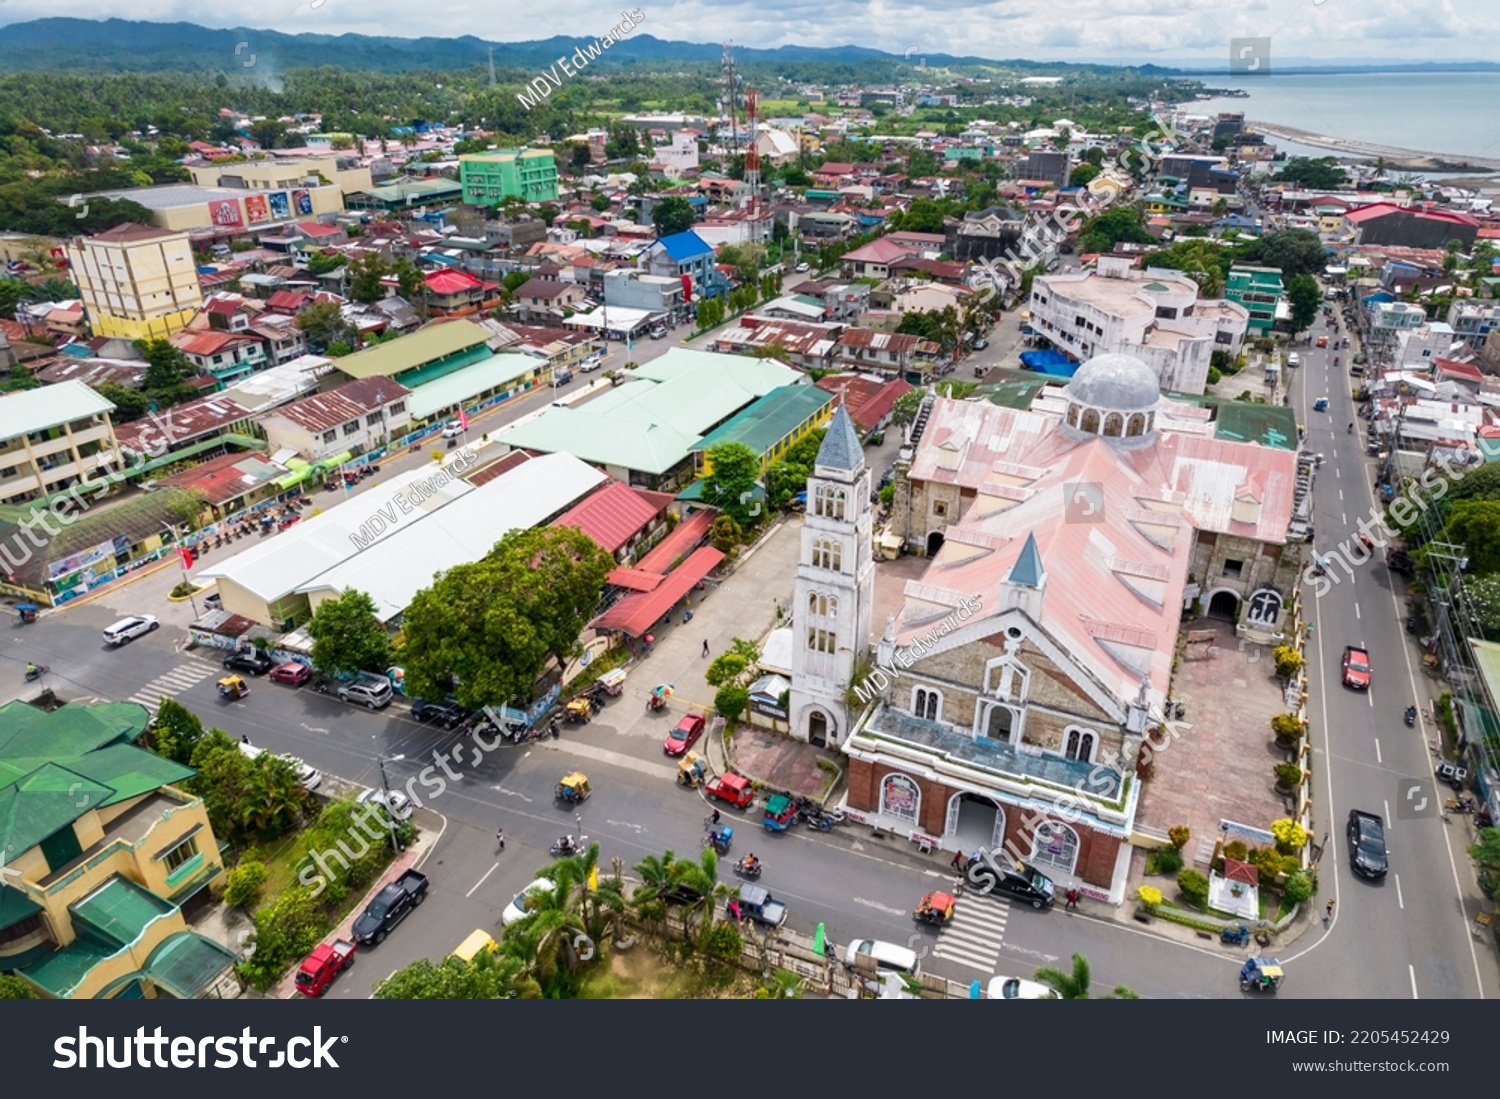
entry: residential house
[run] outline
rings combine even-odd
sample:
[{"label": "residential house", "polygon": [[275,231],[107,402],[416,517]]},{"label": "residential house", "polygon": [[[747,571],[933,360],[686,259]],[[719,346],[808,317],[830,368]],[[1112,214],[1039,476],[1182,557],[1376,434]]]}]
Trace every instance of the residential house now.
[{"label": "residential house", "polygon": [[1249,313],[1249,332],[1258,337],[1268,335],[1274,328],[1278,320],[1289,318],[1289,310],[1285,303],[1281,269],[1247,265],[1236,265],[1231,268],[1225,283],[1224,298],[1241,306]]},{"label": "residential house", "polygon": [[874,329],[854,327],[843,330],[834,353],[835,364],[841,368],[877,372],[898,377],[919,367],[915,360],[921,340],[917,335],[882,332]]},{"label": "residential house", "polygon": [[736,326],[720,329],[714,335],[711,351],[745,354],[757,352],[770,352],[775,360],[808,370],[825,370],[831,367],[842,327],[838,324],[807,323],[766,318],[758,314],[746,314]]},{"label": "residential house", "polygon": [[962,219],[947,222],[945,233],[945,249],[957,262],[996,261],[1014,256],[1025,229],[1025,214],[1009,206],[993,206],[981,211],[966,213]]},{"label": "residential house", "polygon": [[201,799],[179,788],[195,771],[136,746],[152,715],[135,703],[73,704],[49,711],[15,700],[0,708],[0,847],[5,853],[6,887],[0,891],[0,966],[45,999],[160,999],[230,998],[240,995],[236,952],[190,929],[183,913],[224,882],[223,856]]},{"label": "residential house", "polygon": [[526,317],[542,323],[559,318],[586,298],[585,288],[576,283],[544,278],[532,278],[516,289],[513,295],[513,307]]},{"label": "residential house", "polygon": [[1459,298],[1451,302],[1446,319],[1456,337],[1476,352],[1483,347],[1490,332],[1500,326],[1500,303],[1493,300],[1483,301]]},{"label": "residential house", "polygon": [[656,276],[674,278],[681,280],[685,292],[691,292],[693,299],[725,295],[728,290],[728,282],[717,270],[713,248],[693,231],[687,231],[661,238],[647,248],[642,257],[644,272]]},{"label": "residential house", "polygon": [[888,237],[881,237],[861,247],[844,254],[842,262],[846,276],[857,278],[870,278],[885,279],[891,275],[890,265],[898,260],[910,258],[921,258],[921,246],[900,243]]},{"label": "residential house", "polygon": [[356,453],[377,449],[407,432],[413,420],[409,402],[411,390],[385,377],[378,376],[351,381],[261,414],[257,420],[273,450],[290,449],[309,462],[320,462],[347,452]]},{"label": "residential house", "polygon": [[866,439],[873,433],[883,430],[889,423],[895,402],[914,387],[904,379],[873,376],[866,373],[846,372],[826,375],[813,384],[835,395],[848,412],[861,438]]},{"label": "residential house", "polygon": [[685,307],[685,290],[680,277],[651,275],[636,269],[620,268],[605,272],[603,279],[603,300],[606,306],[631,308],[663,313],[675,313]]},{"label": "residential house", "polygon": [[221,383],[231,383],[269,365],[264,342],[260,337],[247,332],[243,334],[208,330],[184,329],[169,338],[169,342],[194,364],[200,374]]},{"label": "residential house", "polygon": [[434,317],[455,316],[467,316],[499,307],[502,303],[498,284],[484,281],[467,272],[453,268],[444,268],[427,273],[423,278],[425,302],[429,313]]},{"label": "residential house", "polygon": [[667,512],[674,499],[671,495],[628,486],[618,481],[610,481],[575,505],[551,523],[551,527],[572,527],[585,534],[622,566],[628,567],[660,541],[671,528],[667,520]]}]

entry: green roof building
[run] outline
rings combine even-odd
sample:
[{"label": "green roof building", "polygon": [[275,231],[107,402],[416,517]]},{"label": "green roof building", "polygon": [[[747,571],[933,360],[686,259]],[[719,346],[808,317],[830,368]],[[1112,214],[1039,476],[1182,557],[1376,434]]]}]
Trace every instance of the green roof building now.
[{"label": "green roof building", "polygon": [[0,707],[0,863],[7,873],[0,883],[0,972],[16,974],[46,998],[189,998],[239,995],[235,952],[188,929],[180,908],[223,877],[223,859],[201,800],[175,788],[194,771],[134,745],[150,718],[145,708],[135,703],[70,704],[48,713],[18,700]]},{"label": "green roof building", "polygon": [[749,406],[696,443],[692,448],[700,457],[701,472],[706,476],[712,473],[712,465],[707,452],[721,443],[738,442],[747,445],[761,457],[761,474],[788,449],[814,430],[826,423],[832,414],[834,395],[816,386],[804,385],[787,385],[772,391]]},{"label": "green roof building", "polygon": [[1278,306],[1285,295],[1280,269],[1247,265],[1232,267],[1227,277],[1224,298],[1241,305],[1250,312],[1249,331],[1253,336],[1263,336],[1270,332],[1276,323]]},{"label": "green roof building", "polygon": [[558,199],[558,176],[554,152],[544,149],[507,149],[461,155],[459,161],[463,201],[469,205],[490,206],[508,198],[521,198],[531,203]]}]

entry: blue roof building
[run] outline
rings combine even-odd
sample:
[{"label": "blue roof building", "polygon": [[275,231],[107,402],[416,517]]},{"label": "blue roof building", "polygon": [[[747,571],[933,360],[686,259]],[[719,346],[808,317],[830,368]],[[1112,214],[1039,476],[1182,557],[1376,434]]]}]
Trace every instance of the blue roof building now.
[{"label": "blue roof building", "polygon": [[729,282],[718,271],[715,265],[715,253],[713,247],[690,230],[661,238],[652,244],[644,255],[647,272],[657,276],[690,278],[693,298],[710,298],[728,294]]}]

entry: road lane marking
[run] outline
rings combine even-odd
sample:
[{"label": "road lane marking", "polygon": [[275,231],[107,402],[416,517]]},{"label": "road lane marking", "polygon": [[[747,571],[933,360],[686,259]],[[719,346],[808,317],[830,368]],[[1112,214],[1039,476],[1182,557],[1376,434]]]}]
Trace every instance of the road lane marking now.
[{"label": "road lane marking", "polygon": [[646,833],[646,826],[631,822],[616,821],[608,818],[605,823],[611,826],[633,830],[638,835]]},{"label": "road lane marking", "polygon": [[1341,471],[1337,468],[1335,468],[1335,473],[1336,479],[1341,479]]},{"label": "road lane marking", "polygon": [[1394,875],[1399,907],[1404,910],[1404,900],[1400,883],[1399,875]]},{"label": "road lane marking", "polygon": [[863,905],[891,915],[902,916],[907,914],[905,909],[899,909],[890,907],[875,901],[857,897],[852,899],[852,903]]},{"label": "road lane marking", "polygon": [[1379,741],[1377,737],[1374,742],[1375,753],[1377,757],[1377,763],[1383,765],[1383,760]]},{"label": "road lane marking", "polygon": [[1411,981],[1412,993],[1413,999],[1419,999],[1418,995],[1414,969],[1413,965],[1409,964],[1409,972]]},{"label": "road lane marking", "polygon": [[1341,488],[1338,491],[1339,497],[1341,502],[1345,501],[1344,500],[1344,494]]},{"label": "road lane marking", "polygon": [[1361,610],[1357,602],[1354,606],[1355,615],[1357,620],[1362,620]]},{"label": "road lane marking", "polygon": [[466,898],[472,896],[484,883],[499,865],[497,861],[479,880],[466,894]]},{"label": "road lane marking", "polygon": [[1385,815],[1385,820],[1387,823],[1387,828],[1390,828],[1391,815],[1390,813],[1388,800],[1384,800],[1383,804]]},{"label": "road lane marking", "polygon": [[1346,513],[1341,512],[1341,526],[1346,526],[1348,525]]}]

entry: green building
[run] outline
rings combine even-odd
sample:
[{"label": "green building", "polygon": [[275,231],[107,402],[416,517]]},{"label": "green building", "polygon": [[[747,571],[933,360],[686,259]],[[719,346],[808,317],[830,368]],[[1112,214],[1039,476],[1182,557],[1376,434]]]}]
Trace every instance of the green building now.
[{"label": "green building", "polygon": [[517,197],[533,203],[558,199],[558,176],[554,152],[544,149],[508,149],[461,155],[460,159],[460,178],[464,203],[472,205],[490,206],[506,198]]},{"label": "green building", "polygon": [[1249,331],[1254,336],[1262,336],[1270,332],[1276,323],[1278,306],[1282,301],[1284,290],[1280,269],[1247,265],[1232,267],[1227,277],[1224,298],[1241,305],[1250,312]]}]

